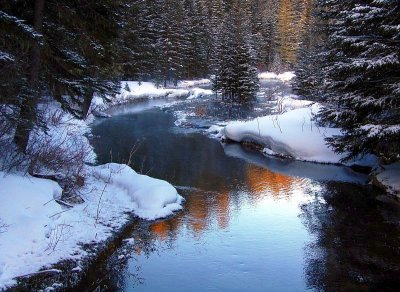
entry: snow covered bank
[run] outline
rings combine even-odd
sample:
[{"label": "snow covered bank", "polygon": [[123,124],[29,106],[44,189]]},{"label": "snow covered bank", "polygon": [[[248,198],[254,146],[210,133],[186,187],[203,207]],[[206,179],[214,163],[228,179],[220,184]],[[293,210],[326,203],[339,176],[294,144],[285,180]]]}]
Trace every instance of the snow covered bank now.
[{"label": "snow covered bank", "polygon": [[390,194],[396,196],[400,199],[400,162],[399,162],[388,165],[386,165],[381,169],[380,169],[375,177],[377,184],[378,184],[382,187]]},{"label": "snow covered bank", "polygon": [[87,176],[85,189],[81,191],[81,195],[85,202],[70,208],[58,204],[55,200],[60,198],[62,190],[58,184],[53,181],[15,174],[7,174],[0,172],[0,223],[3,227],[0,231],[0,290],[16,284],[15,277],[26,275],[37,271],[42,268],[48,268],[53,264],[65,259],[73,259],[78,261],[88,254],[81,248],[82,244],[97,243],[104,241],[111,236],[113,231],[119,228],[130,219],[127,213],[132,213],[144,219],[154,219],[168,216],[182,208],[183,197],[179,196],[175,188],[167,182],[138,174],[126,165],[111,164],[94,167],[86,167]]},{"label": "snow covered bank", "polygon": [[263,72],[258,74],[258,78],[262,80],[266,80],[271,79],[279,80],[283,82],[288,82],[292,80],[295,76],[294,72],[285,72],[281,74],[277,74],[272,72]]},{"label": "snow covered bank", "polygon": [[337,154],[330,148],[326,145],[325,138],[341,134],[339,129],[323,127],[317,127],[312,119],[315,114],[319,111],[320,105],[315,104],[302,108],[298,108],[284,113],[267,116],[244,122],[233,122],[229,124],[224,128],[223,133],[226,138],[237,142],[252,141],[265,146],[264,152],[267,154],[288,156],[298,160],[325,163],[337,163],[345,156]]},{"label": "snow covered bank", "polygon": [[136,100],[144,98],[157,99],[157,98],[186,99],[193,99],[205,96],[213,95],[213,91],[209,90],[193,87],[202,84],[201,82],[207,82],[210,80],[186,81],[181,84],[183,88],[170,88],[156,87],[156,85],[151,82],[125,81],[121,81],[121,92],[111,99],[109,103],[105,103],[101,97],[95,97],[92,102],[92,110],[104,110],[110,106],[127,103]]},{"label": "snow covered bank", "polygon": [[180,196],[172,185],[165,181],[157,179],[144,175],[139,174],[129,167],[125,165],[111,163],[106,165],[96,167],[94,170],[94,176],[99,178],[105,183],[109,185],[115,193],[120,193],[122,192],[130,198],[131,203],[130,208],[138,217],[149,220],[154,220],[160,218],[166,217],[173,214],[173,212],[182,209],[182,203],[184,199]]},{"label": "snow covered bank", "polygon": [[212,84],[212,83],[210,79],[199,79],[197,80],[183,80],[178,83],[178,87],[183,87],[188,88],[198,86],[208,86]]}]

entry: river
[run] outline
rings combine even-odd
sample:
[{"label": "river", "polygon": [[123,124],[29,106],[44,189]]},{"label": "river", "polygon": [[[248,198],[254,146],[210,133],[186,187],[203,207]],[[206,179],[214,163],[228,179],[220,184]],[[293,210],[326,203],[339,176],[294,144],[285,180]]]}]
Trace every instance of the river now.
[{"label": "river", "polygon": [[[257,152],[235,144],[224,145],[218,140],[209,137],[204,131],[213,120],[227,120],[226,112],[216,106],[220,102],[208,101],[181,102],[165,107],[155,107],[167,101],[148,101],[140,104],[116,107],[112,110],[113,118],[95,121],[92,130],[92,142],[100,163],[128,161],[131,151],[136,150],[130,161],[136,171],[169,181],[186,200],[183,210],[172,217],[152,222],[134,220],[124,233],[123,238],[135,238],[133,245],[120,240],[92,266],[80,286],[89,289],[129,291],[293,291],[316,290],[395,290],[400,283],[400,210],[397,204],[386,201],[380,192],[365,184],[367,177],[342,167],[291,161],[265,157]],[[177,113],[195,112],[183,123],[176,124]],[[211,106],[216,110],[206,117],[198,108]],[[252,111],[233,110],[233,116],[250,115]],[[264,85],[265,92],[271,88],[271,84]],[[289,90],[281,84],[280,90]]]}]

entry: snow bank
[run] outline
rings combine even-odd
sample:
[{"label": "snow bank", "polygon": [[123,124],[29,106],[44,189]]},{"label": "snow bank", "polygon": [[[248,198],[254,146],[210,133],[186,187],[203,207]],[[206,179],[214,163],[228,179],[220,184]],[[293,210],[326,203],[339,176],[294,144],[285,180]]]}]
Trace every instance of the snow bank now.
[{"label": "snow bank", "polygon": [[385,165],[384,167],[376,176],[377,181],[386,188],[387,192],[390,194],[398,196],[400,199],[400,162],[399,162],[389,165]]},{"label": "snow bank", "polygon": [[211,85],[211,83],[212,83],[210,79],[199,79],[197,80],[183,80],[178,83],[178,87],[188,88],[191,87],[203,85],[203,86],[207,85]]},{"label": "snow bank", "polygon": [[226,138],[239,142],[244,141],[254,141],[266,147],[265,153],[275,153],[280,155],[289,156],[298,160],[325,163],[337,163],[345,156],[337,154],[326,145],[325,138],[340,134],[340,130],[335,128],[317,127],[312,120],[313,116],[320,110],[320,105],[314,104],[304,108],[296,109],[285,113],[268,116],[245,122],[234,122],[229,124],[224,128],[223,133]]},{"label": "snow bank", "polygon": [[165,217],[182,208],[183,199],[169,183],[136,173],[126,165],[108,164],[103,166],[87,167],[86,189],[82,191],[82,196],[85,202],[68,209],[60,205],[53,199],[60,198],[62,189],[53,181],[15,174],[6,175],[0,171],[0,225],[6,225],[0,232],[0,291],[16,283],[15,277],[33,273],[44,267],[54,264],[64,259],[73,259],[78,260],[87,254],[81,248],[81,244],[98,243],[103,241],[112,235],[112,231],[119,228],[129,220],[128,212],[132,212],[141,218],[150,219]]},{"label": "snow bank", "polygon": [[[52,252],[52,239],[55,243],[55,237],[51,236],[56,227],[56,214],[62,212],[62,207],[54,201],[54,198],[60,196],[62,191],[57,183],[47,180],[15,175],[9,175],[5,177],[3,172],[0,172],[0,217],[4,225],[6,225],[5,232],[0,234],[0,290],[7,285],[15,284],[14,278],[15,276],[27,274],[35,271],[49,262],[45,258],[51,259],[54,255]],[[53,220],[50,216],[55,216]]]},{"label": "snow bank", "polygon": [[212,95],[214,91],[198,88],[192,86],[202,84],[199,82],[209,82],[208,78],[203,80],[184,81],[182,88],[169,88],[157,87],[151,82],[125,81],[121,81],[121,89],[119,94],[112,98],[110,98],[110,103],[107,105],[101,97],[97,96],[93,97],[91,108],[95,111],[99,111],[104,110],[110,106],[114,105],[127,103],[137,99],[146,98],[154,99],[161,98],[173,98],[192,99]]},{"label": "snow bank", "polygon": [[149,82],[127,81],[121,81],[121,90],[120,94],[116,96],[114,100],[118,102],[140,98],[157,98],[166,97],[175,98],[184,97],[188,97],[190,93],[189,90],[183,89],[168,89],[161,87],[156,87],[153,83]]},{"label": "snow bank", "polygon": [[182,207],[183,198],[179,196],[176,190],[172,185],[165,181],[138,174],[129,167],[118,164],[111,163],[106,165],[97,167],[94,173],[95,177],[98,177],[106,183],[110,184],[110,187],[117,190],[124,191],[130,198],[132,202],[132,209],[136,215],[144,219],[153,220],[171,215],[175,211],[180,210]]},{"label": "snow bank", "polygon": [[294,72],[285,72],[281,74],[277,74],[272,72],[263,72],[258,74],[258,78],[261,79],[274,79],[279,80],[285,82],[291,81],[295,76]]}]

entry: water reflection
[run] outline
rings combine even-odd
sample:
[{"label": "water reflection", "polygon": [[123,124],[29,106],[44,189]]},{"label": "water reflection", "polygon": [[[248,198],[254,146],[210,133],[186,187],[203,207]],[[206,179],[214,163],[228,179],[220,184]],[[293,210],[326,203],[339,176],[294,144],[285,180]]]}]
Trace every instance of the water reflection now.
[{"label": "water reflection", "polygon": [[218,190],[211,192],[199,189],[187,189],[185,193],[185,210],[168,220],[163,220],[155,222],[150,226],[150,231],[155,234],[160,239],[164,239],[168,238],[182,229],[190,230],[197,239],[205,230],[214,228],[221,229],[227,229],[231,220],[235,210],[241,208],[247,204],[256,208],[257,204],[263,201],[271,199],[276,200],[290,200],[294,192],[303,188],[309,182],[302,179],[274,173],[266,169],[249,164],[245,166],[246,171],[244,177],[244,183],[239,194],[235,188],[229,190],[228,186],[220,186]]},{"label": "water reflection", "polygon": [[302,206],[303,212],[301,216],[310,233],[314,234],[317,238],[306,249],[306,277],[308,286],[312,287],[318,290],[339,291],[397,291],[400,286],[400,206],[394,202],[386,203],[377,201],[375,192],[365,188],[345,185],[331,182],[327,185],[322,193],[325,200],[318,198]]},{"label": "water reflection", "polygon": [[282,174],[273,172],[269,170],[249,164],[247,167],[246,176],[246,181],[250,191],[254,197],[263,197],[266,193],[276,198],[283,198],[290,199],[290,195],[292,190],[299,187],[295,186],[301,183],[301,179],[296,177],[292,177]]}]

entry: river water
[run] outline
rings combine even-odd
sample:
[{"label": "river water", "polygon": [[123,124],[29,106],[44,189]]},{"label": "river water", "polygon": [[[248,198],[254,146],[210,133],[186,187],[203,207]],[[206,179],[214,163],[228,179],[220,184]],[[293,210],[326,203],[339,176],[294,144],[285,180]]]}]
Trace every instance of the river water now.
[{"label": "river water", "polygon": [[[207,136],[202,129],[207,126],[200,121],[227,118],[219,113],[206,117],[193,115],[189,126],[176,125],[176,111],[209,105],[210,101],[194,103],[183,102],[165,108],[153,107],[166,101],[150,101],[140,104],[113,108],[113,118],[96,121],[92,129],[93,137],[92,142],[100,162],[127,162],[131,149],[136,149],[130,163],[136,171],[170,181],[186,199],[183,210],[170,218],[150,222],[134,220],[124,233],[122,239],[116,243],[96,262],[80,285],[86,289],[130,291],[208,291],[225,290],[230,291],[379,290],[396,290],[400,282],[400,210],[397,204],[385,201],[380,193],[364,183],[368,178],[343,167],[288,161],[265,157],[256,152],[235,144],[225,145]],[[123,238],[134,238],[134,244],[127,244]]]}]

